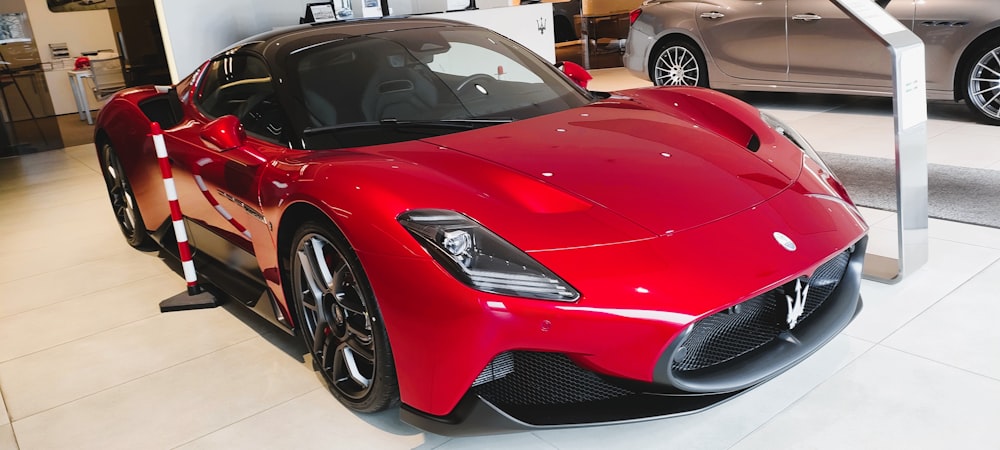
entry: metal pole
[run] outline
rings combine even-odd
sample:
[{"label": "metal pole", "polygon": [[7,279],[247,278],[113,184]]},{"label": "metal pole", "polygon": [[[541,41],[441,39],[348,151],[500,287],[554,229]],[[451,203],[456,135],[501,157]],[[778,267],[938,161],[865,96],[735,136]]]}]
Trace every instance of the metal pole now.
[{"label": "metal pole", "polygon": [[923,266],[928,261],[928,194],[926,78],[924,43],[917,36],[871,0],[831,0],[834,4],[867,29],[889,49],[892,59],[893,96],[895,140],[897,215],[898,229],[898,259],[869,254],[865,259],[864,277],[873,281],[896,283]]},{"label": "metal pole", "polygon": [[193,257],[189,244],[168,154],[161,128],[157,122],[151,122],[150,131],[164,184],[166,196],[168,202],[184,276],[187,284],[187,292],[175,295],[160,302],[160,310],[163,312],[216,307],[218,303],[212,294],[204,290],[198,282],[197,275],[193,261]]}]

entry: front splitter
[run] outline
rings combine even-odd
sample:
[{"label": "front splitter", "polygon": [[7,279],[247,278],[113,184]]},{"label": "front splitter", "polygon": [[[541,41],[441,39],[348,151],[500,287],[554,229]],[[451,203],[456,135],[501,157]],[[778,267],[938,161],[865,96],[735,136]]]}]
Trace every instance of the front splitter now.
[{"label": "front splitter", "polygon": [[748,390],[718,394],[692,395],[656,394],[641,393],[589,403],[525,407],[512,413],[517,414],[516,418],[479,396],[471,395],[463,399],[448,416],[429,415],[403,404],[400,411],[400,417],[404,422],[433,433],[448,436],[470,436],[580,427],[628,423],[653,420],[695,413],[722,403]]}]

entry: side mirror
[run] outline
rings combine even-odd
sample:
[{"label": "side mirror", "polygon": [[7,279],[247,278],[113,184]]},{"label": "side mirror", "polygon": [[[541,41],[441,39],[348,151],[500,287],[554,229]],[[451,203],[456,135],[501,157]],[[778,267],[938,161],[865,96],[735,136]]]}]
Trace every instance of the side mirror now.
[{"label": "side mirror", "polygon": [[232,115],[226,115],[214,120],[203,127],[200,134],[201,138],[216,147],[218,151],[225,151],[237,148],[243,145],[246,139],[246,133],[238,118]]},{"label": "side mirror", "polygon": [[578,64],[568,61],[561,62],[562,71],[575,83],[581,87],[587,89],[588,82],[593,78],[586,69]]}]

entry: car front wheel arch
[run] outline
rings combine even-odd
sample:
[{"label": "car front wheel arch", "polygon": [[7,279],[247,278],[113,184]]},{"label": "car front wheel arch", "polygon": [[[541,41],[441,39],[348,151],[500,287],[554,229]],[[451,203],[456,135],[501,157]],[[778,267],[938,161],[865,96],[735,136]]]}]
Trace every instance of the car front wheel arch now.
[{"label": "car front wheel arch", "polygon": [[291,265],[291,249],[296,232],[308,221],[325,221],[332,222],[320,209],[308,203],[298,202],[289,206],[284,212],[278,224],[277,247],[279,266],[286,306],[292,313],[293,326],[295,333],[299,332],[299,321],[293,310],[294,306],[294,299],[290,281],[291,277],[290,271]]},{"label": "car front wheel arch", "polygon": [[301,336],[307,354],[311,355],[314,368],[337,399],[351,410],[367,413],[382,411],[399,404],[399,392],[394,360],[381,312],[368,279],[357,255],[336,225],[326,216],[316,216],[316,210],[305,209],[297,211],[302,222],[296,223],[290,237],[281,248],[287,263],[284,270],[286,291],[291,294],[287,300],[296,322],[297,334]]},{"label": "car front wheel arch", "polygon": [[1000,125],[1000,28],[985,34],[972,43],[964,53],[960,60],[956,73],[955,88],[955,98],[964,100],[967,106],[980,122],[995,125]]},{"label": "car front wheel arch", "polygon": [[124,165],[117,150],[103,131],[98,131],[95,138],[98,160],[101,166],[101,173],[105,183],[111,207],[124,238],[129,245],[143,251],[153,250],[156,246],[146,227]]}]

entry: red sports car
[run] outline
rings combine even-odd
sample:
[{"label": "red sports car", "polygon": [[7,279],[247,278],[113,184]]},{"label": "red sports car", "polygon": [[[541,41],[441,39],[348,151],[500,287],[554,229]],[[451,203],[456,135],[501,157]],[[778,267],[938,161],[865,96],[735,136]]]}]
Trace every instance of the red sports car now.
[{"label": "red sports car", "polygon": [[176,252],[168,204],[149,129],[154,121],[161,124],[197,268],[211,287],[304,338],[305,348],[335,396],[351,409],[371,413],[399,404],[405,421],[435,432],[453,434],[635,419],[698,410],[759,384],[799,362],[842,330],[860,310],[859,283],[868,227],[836,178],[801,137],[778,121],[725,94],[693,87],[653,88],[612,93],[588,92],[547,62],[494,32],[454,21],[408,18],[308,25],[254,36],[220,53],[172,88],[142,87],[120,91],[101,111],[94,136],[113,208],[128,243],[141,249],[157,244]]}]

